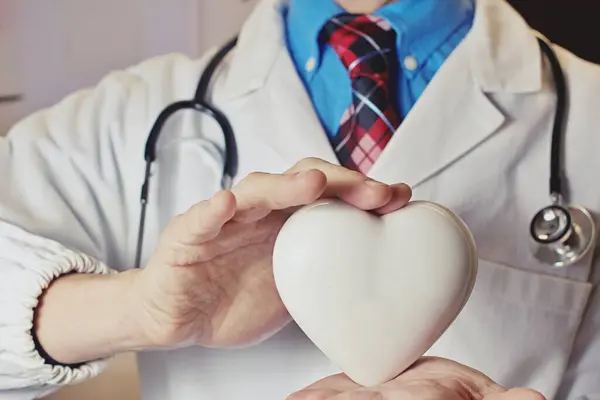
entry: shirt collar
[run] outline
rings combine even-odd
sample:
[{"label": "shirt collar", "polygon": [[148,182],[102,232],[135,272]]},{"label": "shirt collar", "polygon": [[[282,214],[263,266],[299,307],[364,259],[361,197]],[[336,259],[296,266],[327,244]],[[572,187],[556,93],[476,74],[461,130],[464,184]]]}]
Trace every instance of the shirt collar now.
[{"label": "shirt collar", "polygon": [[345,11],[335,0],[288,0],[288,4],[285,17],[287,38],[289,49],[300,69],[310,60],[319,64],[321,55],[319,39],[320,33],[324,25],[333,17]]},{"label": "shirt collar", "polygon": [[[523,17],[505,0],[476,0],[475,14],[473,26],[460,47],[460,56],[469,58],[470,68],[477,86],[486,92],[499,92],[520,93],[535,92],[542,87],[542,57],[536,37]],[[279,56],[289,58],[289,54],[286,45],[286,30],[285,15],[289,0],[260,0],[241,30],[237,47],[224,63],[226,67],[222,74],[224,81],[224,90],[219,92],[227,99],[239,98],[263,87],[271,73],[276,60]]]},{"label": "shirt collar", "polygon": [[[372,14],[384,18],[389,22],[398,35],[397,48],[400,59],[410,55],[415,58],[419,67],[413,70],[404,71],[409,76],[417,71],[436,49],[440,48],[452,33],[464,23],[473,18],[474,10],[474,0],[400,0],[383,6]],[[319,65],[321,54],[319,39],[320,31],[327,21],[345,10],[334,0],[289,0],[285,18],[288,44],[292,55],[300,68],[304,67],[309,60]]]}]

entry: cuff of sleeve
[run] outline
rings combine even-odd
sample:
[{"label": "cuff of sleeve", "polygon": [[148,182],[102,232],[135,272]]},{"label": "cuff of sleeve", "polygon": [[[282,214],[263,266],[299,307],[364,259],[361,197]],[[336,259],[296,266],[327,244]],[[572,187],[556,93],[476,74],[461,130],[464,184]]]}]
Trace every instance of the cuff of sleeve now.
[{"label": "cuff of sleeve", "polygon": [[50,365],[38,351],[32,333],[34,321],[34,312],[40,296],[53,280],[68,273],[103,274],[117,273],[100,262],[82,253],[71,251],[58,243],[29,233],[17,227],[0,221],[0,389],[16,389],[34,386],[58,386],[80,382],[96,376],[104,369],[107,360],[100,360],[76,366]]}]

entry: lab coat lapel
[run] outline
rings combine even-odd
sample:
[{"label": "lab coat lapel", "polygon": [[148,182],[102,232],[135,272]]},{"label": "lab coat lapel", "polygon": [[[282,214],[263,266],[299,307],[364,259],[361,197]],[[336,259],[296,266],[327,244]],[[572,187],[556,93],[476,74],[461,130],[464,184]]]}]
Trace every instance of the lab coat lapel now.
[{"label": "lab coat lapel", "polygon": [[500,94],[507,98],[514,94],[536,92],[542,88],[541,57],[537,40],[524,19],[504,0],[476,0],[476,12],[472,29],[443,65],[409,114],[384,151],[370,173],[373,178],[388,182],[405,182],[415,187],[447,168],[473,150],[480,144],[492,138],[504,124],[506,118],[494,102],[495,96]]},{"label": "lab coat lapel", "polygon": [[374,178],[388,183],[403,182],[415,187],[459,159],[495,132],[501,125],[505,117],[476,85],[470,72],[465,48],[458,48],[435,77],[402,124],[369,174]]},{"label": "lab coat lapel", "polygon": [[[496,93],[526,93],[541,89],[541,57],[536,39],[526,22],[505,0],[477,0],[474,25],[465,39],[449,57],[402,124],[369,173],[371,177],[386,182],[405,182],[413,186],[417,186],[451,165],[488,139],[504,124],[505,117],[492,101]],[[262,0],[244,26],[227,75],[225,94],[229,99],[246,98],[247,112],[259,115],[261,120],[254,129],[260,129],[260,137],[290,164],[306,157],[318,157],[334,163],[338,161],[286,48],[284,12],[285,0]]]},{"label": "lab coat lapel", "polygon": [[314,157],[320,158],[334,164],[338,163],[337,157],[330,143],[327,135],[313,106],[310,98],[294,67],[293,61],[286,50],[282,49],[281,54],[275,63],[272,71],[264,89],[269,95],[267,107],[271,115],[272,127],[264,131],[264,140],[290,162],[296,162],[303,158]]},{"label": "lab coat lapel", "polygon": [[261,116],[256,128],[260,133],[259,140],[264,141],[280,155],[289,166],[304,158],[315,157],[337,164],[337,159],[308,94],[297,72],[292,59],[286,47],[285,30],[282,7],[286,7],[285,0],[262,0],[247,21],[241,33],[228,76],[225,88],[226,95],[229,99],[246,98],[247,108],[243,112]]}]

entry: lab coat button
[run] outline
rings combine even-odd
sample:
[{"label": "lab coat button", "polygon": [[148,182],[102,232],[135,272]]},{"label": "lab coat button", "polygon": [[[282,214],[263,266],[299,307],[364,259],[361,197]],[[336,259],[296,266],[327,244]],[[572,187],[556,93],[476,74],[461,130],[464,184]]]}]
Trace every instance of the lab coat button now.
[{"label": "lab coat button", "polygon": [[418,68],[418,63],[415,57],[411,56],[406,56],[408,57],[405,57],[403,62],[406,69],[412,71]]},{"label": "lab coat button", "polygon": [[314,69],[316,65],[316,61],[314,57],[310,57],[312,58],[309,58],[307,62],[306,61],[305,70],[308,72],[312,72]]}]

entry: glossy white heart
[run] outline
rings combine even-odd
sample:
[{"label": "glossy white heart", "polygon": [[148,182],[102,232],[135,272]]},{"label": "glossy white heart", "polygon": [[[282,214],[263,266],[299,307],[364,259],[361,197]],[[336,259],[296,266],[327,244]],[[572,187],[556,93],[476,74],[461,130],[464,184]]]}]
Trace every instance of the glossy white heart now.
[{"label": "glossy white heart", "polygon": [[431,347],[457,317],[471,294],[477,271],[476,247],[472,235],[462,220],[449,210],[439,205],[426,202],[413,202],[397,212],[381,217],[357,209],[342,202],[327,199],[306,207],[295,213],[283,227],[276,241],[273,262],[276,284],[282,300],[295,321],[316,346],[356,383],[365,386],[373,386],[393,379],[411,365]]}]

